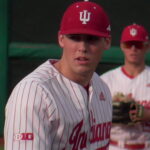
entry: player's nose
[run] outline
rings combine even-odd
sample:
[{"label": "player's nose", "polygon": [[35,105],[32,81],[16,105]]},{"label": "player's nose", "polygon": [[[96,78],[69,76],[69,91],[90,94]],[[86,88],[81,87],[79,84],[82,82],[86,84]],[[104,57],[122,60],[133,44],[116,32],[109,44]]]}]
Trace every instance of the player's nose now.
[{"label": "player's nose", "polygon": [[78,47],[78,51],[80,51],[86,53],[88,50],[88,44],[86,40],[82,40],[77,44],[79,44]]},{"label": "player's nose", "polygon": [[130,49],[133,51],[137,51],[139,49],[134,45],[132,45]]}]

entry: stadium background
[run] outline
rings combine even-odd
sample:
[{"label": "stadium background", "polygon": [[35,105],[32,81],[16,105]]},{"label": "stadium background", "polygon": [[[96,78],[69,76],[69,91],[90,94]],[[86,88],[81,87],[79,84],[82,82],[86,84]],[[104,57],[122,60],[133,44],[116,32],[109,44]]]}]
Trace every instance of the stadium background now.
[{"label": "stadium background", "polygon": [[[65,9],[68,5],[78,0],[57,0],[53,1],[47,0],[43,1],[37,0],[1,0],[0,3],[0,71],[0,126],[0,137],[3,137],[4,118],[4,109],[7,99],[17,82],[34,69],[40,64],[50,58],[58,59],[61,55],[61,50],[57,44],[57,33],[59,29],[60,20]],[[150,13],[150,1],[146,0],[126,0],[122,1],[118,0],[92,0],[100,4],[101,4],[106,11],[110,18],[112,26],[112,47],[104,53],[102,60],[96,70],[98,74],[100,74],[123,63],[123,55],[119,47],[119,44],[121,32],[124,27],[132,23],[137,23],[145,26],[150,34],[150,21],[149,17]],[[146,57],[146,62],[150,65],[150,53],[148,53]]]}]

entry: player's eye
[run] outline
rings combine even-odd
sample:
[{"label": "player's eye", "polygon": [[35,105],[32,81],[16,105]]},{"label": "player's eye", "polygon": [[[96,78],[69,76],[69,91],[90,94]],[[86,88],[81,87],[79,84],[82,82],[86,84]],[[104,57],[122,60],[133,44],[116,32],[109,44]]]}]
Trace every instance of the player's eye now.
[{"label": "player's eye", "polygon": [[68,37],[68,38],[74,41],[81,41],[82,39],[83,38],[79,35],[75,34],[70,34],[66,36]]},{"label": "player's eye", "polygon": [[83,41],[90,43],[92,42],[96,42],[101,39],[99,38],[101,37],[89,35],[75,34],[71,34],[66,36],[70,39],[78,42]]},{"label": "player's eye", "polygon": [[143,49],[145,46],[144,42],[136,41],[130,41],[128,42],[124,42],[123,45],[125,48],[131,48],[133,46],[138,49]]},{"label": "player's eye", "polygon": [[86,41],[91,42],[95,42],[101,39],[99,38],[101,37],[95,36],[87,35],[89,36],[86,37]]}]

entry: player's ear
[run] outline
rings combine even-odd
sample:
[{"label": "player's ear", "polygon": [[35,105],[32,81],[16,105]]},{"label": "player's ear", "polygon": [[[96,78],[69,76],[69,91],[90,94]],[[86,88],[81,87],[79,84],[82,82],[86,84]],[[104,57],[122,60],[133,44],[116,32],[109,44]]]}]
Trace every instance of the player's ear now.
[{"label": "player's ear", "polygon": [[109,38],[104,38],[104,50],[106,50],[110,48],[111,44],[111,37]]},{"label": "player's ear", "polygon": [[124,51],[124,47],[122,42],[120,43],[120,47],[122,51],[123,53]]},{"label": "player's ear", "polygon": [[63,35],[58,32],[58,42],[61,48],[65,47],[64,46],[64,41],[63,43],[64,37],[64,35]]},{"label": "player's ear", "polygon": [[149,52],[150,50],[150,41],[149,41],[145,43],[146,51]]}]

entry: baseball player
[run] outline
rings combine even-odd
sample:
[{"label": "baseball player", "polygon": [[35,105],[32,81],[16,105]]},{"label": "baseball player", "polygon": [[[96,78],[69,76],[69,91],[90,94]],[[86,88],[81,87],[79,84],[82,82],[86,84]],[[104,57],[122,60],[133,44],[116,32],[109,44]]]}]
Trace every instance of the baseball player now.
[{"label": "baseball player", "polygon": [[[130,116],[131,120],[133,119],[136,123],[128,124],[113,124],[111,131],[111,135],[110,146],[109,150],[150,150],[150,67],[145,64],[145,55],[149,48],[149,38],[148,33],[144,27],[140,25],[136,24],[132,24],[126,27],[125,27],[122,33],[121,39],[121,43],[120,45],[125,57],[124,60],[124,65],[121,66],[113,70],[104,73],[101,77],[109,87],[113,98],[118,92],[121,95],[125,95],[135,100],[135,102],[139,104],[140,108],[142,107],[139,112],[138,109],[134,112],[130,112]],[[138,113],[141,115],[138,117]]]},{"label": "baseball player", "polygon": [[6,106],[5,137],[5,150],[108,150],[112,116],[112,103],[110,91],[107,86],[99,77],[95,72],[103,51],[109,48],[111,43],[110,36],[110,26],[108,17],[102,7],[94,2],[83,1],[81,2],[77,2],[70,5],[65,12],[62,19],[58,36],[58,41],[61,48],[64,50],[60,60],[48,60],[28,75],[21,81],[17,85],[14,89],[10,97]]}]

